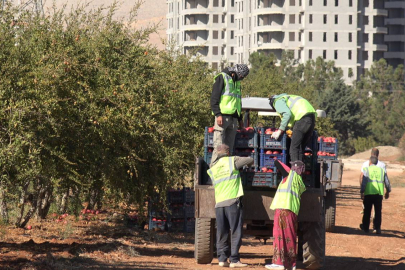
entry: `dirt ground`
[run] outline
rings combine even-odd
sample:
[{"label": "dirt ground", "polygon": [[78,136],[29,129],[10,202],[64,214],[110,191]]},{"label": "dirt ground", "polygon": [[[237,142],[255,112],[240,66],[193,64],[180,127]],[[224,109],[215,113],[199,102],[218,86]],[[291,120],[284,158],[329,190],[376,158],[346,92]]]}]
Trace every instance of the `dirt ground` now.
[{"label": "dirt ground", "polygon": [[[216,258],[210,265],[197,265],[194,259],[194,234],[171,234],[164,232],[141,231],[136,229],[129,223],[123,224],[119,216],[108,212],[97,215],[88,213],[83,221],[70,216],[65,217],[60,223],[55,221],[59,218],[52,216],[44,222],[33,224],[32,230],[16,229],[10,226],[0,226],[0,269],[148,269],[221,269]],[[342,186],[337,193],[336,227],[335,232],[326,234],[326,266],[322,269],[335,270],[405,270],[405,166],[395,162],[387,162],[387,170],[393,186],[393,190],[389,199],[383,201],[383,212],[382,235],[366,234],[358,229],[361,219],[361,203],[358,184],[361,165],[364,159],[343,159],[345,166]],[[272,244],[270,240],[265,245],[257,239],[245,237],[241,249],[241,260],[249,265],[249,269],[264,269],[264,265],[271,262]],[[304,269],[302,264],[298,263],[298,269]]]}]

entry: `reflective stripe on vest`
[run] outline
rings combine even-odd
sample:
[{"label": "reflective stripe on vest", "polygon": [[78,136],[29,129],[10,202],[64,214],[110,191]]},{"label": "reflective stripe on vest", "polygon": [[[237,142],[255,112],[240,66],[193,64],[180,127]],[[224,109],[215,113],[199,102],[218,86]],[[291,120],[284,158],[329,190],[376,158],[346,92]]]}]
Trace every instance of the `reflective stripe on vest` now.
[{"label": "reflective stripe on vest", "polygon": [[305,191],[305,187],[300,176],[291,170],[288,177],[285,182],[280,183],[275,196],[269,209],[287,209],[293,212],[298,215],[300,207],[300,198],[303,191]]},{"label": "reflective stripe on vest", "polygon": [[243,196],[243,189],[240,175],[238,170],[234,167],[235,157],[222,157],[215,164],[212,168],[207,171],[208,174],[212,180],[214,186],[215,192],[215,199],[216,203],[231,199],[237,198]]},{"label": "reflective stripe on vest", "polygon": [[375,166],[372,166],[364,168],[365,171],[368,176],[368,180],[364,194],[365,195],[383,195],[384,193],[384,178],[385,176],[384,171],[382,168]]},{"label": "reflective stripe on vest", "polygon": [[313,113],[316,117],[316,112],[312,105],[305,99],[303,97],[295,95],[286,95],[276,99],[276,100],[281,99],[285,99],[287,105],[290,110],[292,115],[291,116],[288,125],[289,127],[293,127],[296,121],[300,120],[302,117],[309,113]]},{"label": "reflective stripe on vest", "polygon": [[234,82],[231,76],[225,73],[221,73],[214,77],[214,83],[217,76],[222,76],[224,81],[224,88],[222,92],[219,105],[221,114],[227,114],[231,115],[237,112],[239,117],[241,114],[241,90],[239,81]]}]

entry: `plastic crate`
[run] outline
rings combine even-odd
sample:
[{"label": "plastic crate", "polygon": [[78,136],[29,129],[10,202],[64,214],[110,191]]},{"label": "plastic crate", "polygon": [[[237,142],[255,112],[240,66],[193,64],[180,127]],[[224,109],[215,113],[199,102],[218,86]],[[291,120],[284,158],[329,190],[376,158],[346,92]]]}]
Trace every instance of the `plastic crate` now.
[{"label": "plastic crate", "polygon": [[195,191],[193,189],[189,188],[184,188],[184,202],[187,203],[194,203],[195,199]]},{"label": "plastic crate", "polygon": [[209,127],[205,127],[204,140],[204,146],[207,147],[212,147],[214,146],[213,137],[214,139],[214,134],[213,132],[209,133],[208,130]]},{"label": "plastic crate", "polygon": [[187,233],[191,233],[195,231],[195,218],[191,217],[192,218],[187,218],[185,222],[184,229],[185,232]]},{"label": "plastic crate", "polygon": [[338,143],[337,139],[335,139],[336,141],[335,143],[331,142],[324,142],[322,138],[320,144],[320,151],[331,153],[333,153],[337,155],[338,151]]},{"label": "plastic crate", "polygon": [[287,156],[284,152],[284,154],[270,154],[260,153],[260,168],[265,167],[269,168],[274,168],[274,162],[275,160],[279,160],[284,163],[286,163],[286,160]]},{"label": "plastic crate", "polygon": [[236,133],[234,147],[237,148],[257,148],[258,146],[258,134],[255,129],[254,132],[240,132]]},{"label": "plastic crate", "polygon": [[180,232],[184,231],[185,227],[185,219],[183,218],[171,218],[170,221],[167,226],[169,231],[176,232]]},{"label": "plastic crate", "polygon": [[186,204],[184,207],[185,212],[185,216],[186,218],[190,218],[195,216],[195,208],[194,204]]},{"label": "plastic crate", "polygon": [[284,133],[281,139],[282,140],[276,140],[272,138],[271,139],[271,134],[265,134],[265,128],[263,128],[261,129],[260,140],[260,148],[263,149],[286,149],[286,141],[287,135]]},{"label": "plastic crate", "polygon": [[184,193],[183,189],[178,189],[176,190],[172,190],[168,192],[168,202],[171,203],[183,203],[184,201]]},{"label": "plastic crate", "polygon": [[337,160],[337,156],[330,156],[318,155],[318,159],[329,160]]},{"label": "plastic crate", "polygon": [[277,173],[263,173],[259,172],[257,173],[256,173],[253,179],[252,184],[253,187],[276,187],[277,185]]},{"label": "plastic crate", "polygon": [[184,218],[185,214],[185,209],[183,205],[184,204],[176,204],[173,206],[169,206],[169,209],[171,213],[170,216],[172,218]]},{"label": "plastic crate", "polygon": [[162,219],[153,217],[150,217],[149,222],[149,230],[167,230],[167,221],[166,219]]}]

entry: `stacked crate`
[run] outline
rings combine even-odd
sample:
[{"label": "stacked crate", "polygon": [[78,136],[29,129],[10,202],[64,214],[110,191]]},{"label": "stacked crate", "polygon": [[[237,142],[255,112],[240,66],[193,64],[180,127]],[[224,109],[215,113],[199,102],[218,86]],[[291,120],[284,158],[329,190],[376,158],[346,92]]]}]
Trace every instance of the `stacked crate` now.
[{"label": "stacked crate", "polygon": [[161,208],[162,210],[162,204],[157,202],[159,201],[157,200],[151,200],[148,202],[149,222],[148,226],[149,230],[162,231],[168,230],[167,229],[167,225],[168,225],[167,221],[168,215],[166,211],[160,210]]},{"label": "stacked crate", "polygon": [[257,129],[251,128],[253,127],[249,127],[237,131],[235,138],[234,148],[233,155],[238,156],[247,157],[251,157],[254,161],[252,165],[248,170],[251,171],[257,171],[259,163],[258,156],[258,134]]},{"label": "stacked crate", "polygon": [[209,165],[210,165],[212,157],[213,148],[214,144],[213,140],[214,134],[214,128],[212,127],[205,127],[204,140],[204,161]]},{"label": "stacked crate", "polygon": [[336,160],[338,156],[338,142],[337,138],[331,137],[321,137],[320,140],[319,146],[320,144],[320,146],[318,154],[318,158],[321,159],[332,160]]},{"label": "stacked crate", "polygon": [[194,232],[194,227],[195,223],[194,212],[195,206],[194,208],[195,193],[193,189],[187,188],[182,189],[174,190],[169,191],[168,196],[169,211],[168,224],[167,226],[169,231],[174,232]]}]

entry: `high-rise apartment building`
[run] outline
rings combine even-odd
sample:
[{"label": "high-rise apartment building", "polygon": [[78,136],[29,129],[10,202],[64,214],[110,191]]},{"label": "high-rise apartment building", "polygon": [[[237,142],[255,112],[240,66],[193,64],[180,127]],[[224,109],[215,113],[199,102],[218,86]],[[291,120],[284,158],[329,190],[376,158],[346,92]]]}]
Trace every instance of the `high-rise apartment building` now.
[{"label": "high-rise apartment building", "polygon": [[284,50],[292,51],[296,59],[303,63],[310,59],[321,57],[327,60],[333,60],[337,67],[342,68],[344,76],[348,83],[356,79],[377,60],[385,57],[390,65],[396,66],[405,62],[404,40],[405,16],[405,1],[394,0],[255,0],[168,0],[168,31],[168,39],[174,41],[177,47],[182,47],[185,54],[192,53],[203,56],[206,62],[214,68],[222,68],[225,64],[242,63],[247,63],[250,54],[257,51],[266,54],[273,53],[279,60]]}]

